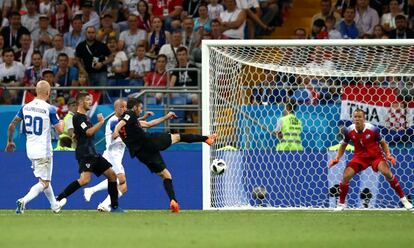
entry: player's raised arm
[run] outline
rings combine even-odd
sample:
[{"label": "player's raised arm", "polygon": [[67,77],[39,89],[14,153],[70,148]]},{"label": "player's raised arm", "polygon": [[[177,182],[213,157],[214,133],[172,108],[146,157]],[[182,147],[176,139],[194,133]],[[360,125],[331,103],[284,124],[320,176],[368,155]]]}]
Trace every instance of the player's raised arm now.
[{"label": "player's raised arm", "polygon": [[170,111],[169,113],[164,116],[153,120],[148,122],[146,121],[140,121],[141,126],[144,128],[150,128],[159,124],[163,122],[177,117],[175,113]]},{"label": "player's raised arm", "polygon": [[13,120],[11,122],[8,127],[8,141],[6,147],[6,151],[8,152],[12,152],[15,148],[15,144],[13,141],[13,135],[16,127],[22,120],[22,118],[15,116]]},{"label": "player's raised arm", "polygon": [[144,120],[146,120],[148,117],[153,116],[154,116],[154,112],[150,111],[147,111],[143,116],[138,119],[139,121]]},{"label": "player's raised arm", "polygon": [[90,128],[86,130],[86,135],[89,137],[93,136],[102,126],[104,124],[105,120],[102,114],[100,113],[98,114],[97,115],[98,123],[97,123],[93,126]]},{"label": "player's raised arm", "polygon": [[127,124],[125,120],[121,119],[115,127],[112,135],[113,139],[115,139],[119,137],[119,132],[123,126],[124,127]]}]

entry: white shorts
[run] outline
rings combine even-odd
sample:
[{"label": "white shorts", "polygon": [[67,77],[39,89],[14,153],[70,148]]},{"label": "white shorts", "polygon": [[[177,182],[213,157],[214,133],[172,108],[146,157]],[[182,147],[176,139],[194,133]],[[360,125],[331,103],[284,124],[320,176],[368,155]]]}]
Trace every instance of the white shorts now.
[{"label": "white shorts", "polygon": [[124,168],[122,164],[122,156],[116,156],[114,155],[110,156],[108,152],[105,150],[102,156],[110,163],[111,163],[112,167],[112,168],[117,175],[123,173],[121,174],[125,174]]},{"label": "white shorts", "polygon": [[45,157],[47,158],[31,159],[32,165],[31,167],[36,178],[39,178],[43,180],[51,181],[52,174],[53,168],[53,158],[51,157]]}]

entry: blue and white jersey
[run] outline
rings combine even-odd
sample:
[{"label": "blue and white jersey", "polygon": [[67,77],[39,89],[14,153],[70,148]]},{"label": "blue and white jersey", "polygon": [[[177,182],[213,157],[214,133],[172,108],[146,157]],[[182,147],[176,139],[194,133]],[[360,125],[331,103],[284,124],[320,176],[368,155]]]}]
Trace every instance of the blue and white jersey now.
[{"label": "blue and white jersey", "polygon": [[126,147],[121,138],[119,137],[114,140],[112,137],[112,135],[116,125],[118,124],[118,117],[115,115],[108,120],[105,130],[106,146],[106,151],[111,158],[115,160],[119,160],[120,162],[118,163],[121,163],[124,154],[125,148]]},{"label": "blue and white jersey", "polygon": [[29,159],[37,159],[41,158],[50,157],[53,155],[52,149],[51,136],[51,131],[52,127],[59,123],[59,119],[56,112],[56,108],[45,101],[39,99],[35,99],[22,107],[16,115],[23,120],[23,129],[26,134],[27,138],[26,145],[27,155]]}]

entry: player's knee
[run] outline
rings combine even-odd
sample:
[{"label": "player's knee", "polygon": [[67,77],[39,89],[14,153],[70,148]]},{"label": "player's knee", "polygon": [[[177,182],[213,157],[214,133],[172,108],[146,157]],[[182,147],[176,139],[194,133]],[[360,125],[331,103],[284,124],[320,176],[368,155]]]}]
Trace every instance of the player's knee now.
[{"label": "player's knee", "polygon": [[174,144],[180,142],[181,138],[180,134],[171,134],[171,138],[172,144]]},{"label": "player's knee", "polygon": [[166,169],[165,169],[158,174],[163,180],[168,179],[172,179],[171,173]]},{"label": "player's knee", "polygon": [[119,187],[119,191],[124,194],[125,193],[127,192],[127,185],[125,181],[124,183],[120,184]]},{"label": "player's knee", "polygon": [[112,182],[117,180],[117,177],[115,173],[112,169],[108,169],[105,174],[109,182],[110,181]]},{"label": "player's knee", "polygon": [[48,181],[40,180],[40,181],[42,184],[44,189],[47,189],[49,186],[49,182]]},{"label": "player's knee", "polygon": [[91,177],[88,175],[81,175],[81,176],[78,180],[78,181],[81,187],[82,186],[86,185],[91,181]]}]

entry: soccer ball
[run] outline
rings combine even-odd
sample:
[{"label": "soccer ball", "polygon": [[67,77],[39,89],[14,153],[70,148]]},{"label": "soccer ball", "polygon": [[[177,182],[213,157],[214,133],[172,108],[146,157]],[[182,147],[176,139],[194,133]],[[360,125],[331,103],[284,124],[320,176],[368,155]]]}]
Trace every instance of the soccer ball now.
[{"label": "soccer ball", "polygon": [[220,175],[224,173],[227,167],[226,163],[225,162],[223,159],[214,159],[211,165],[211,171],[215,174]]},{"label": "soccer ball", "polygon": [[256,200],[257,199],[261,200],[265,199],[265,198],[267,194],[266,188],[262,186],[257,186],[259,187],[255,187],[252,191],[252,198]]}]

